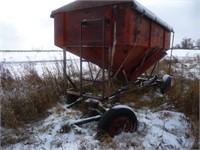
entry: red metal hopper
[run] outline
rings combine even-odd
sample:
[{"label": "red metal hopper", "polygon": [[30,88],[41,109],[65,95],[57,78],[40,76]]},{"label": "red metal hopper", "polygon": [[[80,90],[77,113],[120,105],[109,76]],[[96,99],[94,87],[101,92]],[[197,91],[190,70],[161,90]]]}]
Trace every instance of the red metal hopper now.
[{"label": "red metal hopper", "polygon": [[120,77],[123,71],[126,74],[129,80],[134,80],[149,68],[166,55],[166,51],[169,50],[171,33],[173,29],[151,12],[136,1],[89,1],[77,0],[67,5],[55,10],[51,12],[51,17],[54,18],[55,41],[55,45],[72,53],[83,58],[84,59],[110,71],[113,77],[114,75]]},{"label": "red metal hopper", "polygon": [[[157,85],[161,88],[161,92],[165,90],[170,84],[171,82],[169,75],[165,76],[164,82],[158,81],[157,76],[151,77],[151,75],[146,78],[137,78],[145,71],[166,55],[166,51],[170,48],[170,40],[172,28],[141,5],[136,0],[128,1],[106,1],[102,0],[94,1],[77,0],[52,12],[51,17],[54,18],[55,36],[55,45],[80,57],[80,83],[77,87],[65,73],[64,80],[66,77],[73,87],[68,89],[67,90],[67,102],[77,99],[67,106],[67,108],[73,107],[74,105],[84,101],[91,109],[87,107],[87,111],[91,110],[94,113],[99,115],[75,122],[74,124],[79,125],[93,121],[99,121],[98,125],[97,136],[100,135],[102,138],[102,133],[98,131],[105,131],[112,137],[121,133],[122,132],[132,132],[137,130],[138,123],[137,118],[132,108],[122,105],[113,107],[109,109],[105,109],[101,102],[105,102],[108,104],[113,104],[113,102],[119,102],[121,97],[125,91],[129,89],[129,83],[139,84],[144,86]],[[92,79],[84,78],[82,66],[83,61],[91,62],[97,65],[101,68],[94,79],[91,70],[93,69],[89,68]],[[127,85],[125,87],[123,82],[121,86],[111,87],[115,81],[116,77],[121,80],[126,81]],[[64,60],[64,69],[66,65]],[[108,69],[108,73],[104,71]],[[154,66],[152,70],[156,69]],[[89,88],[86,86],[92,86]]]}]

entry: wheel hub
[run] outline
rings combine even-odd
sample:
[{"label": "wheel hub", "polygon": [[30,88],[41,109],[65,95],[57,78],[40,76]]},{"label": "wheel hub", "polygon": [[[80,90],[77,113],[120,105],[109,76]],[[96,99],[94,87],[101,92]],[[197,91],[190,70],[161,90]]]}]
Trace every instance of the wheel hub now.
[{"label": "wheel hub", "polygon": [[108,132],[111,137],[115,137],[113,136],[120,134],[122,132],[131,132],[133,129],[133,124],[130,118],[129,118],[125,116],[121,116],[119,117],[118,117],[114,120],[112,121],[108,129]]}]

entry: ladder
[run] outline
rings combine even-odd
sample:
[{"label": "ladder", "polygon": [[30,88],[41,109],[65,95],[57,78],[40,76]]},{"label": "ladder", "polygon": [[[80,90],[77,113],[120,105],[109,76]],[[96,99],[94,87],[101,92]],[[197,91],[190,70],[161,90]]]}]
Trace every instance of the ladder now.
[{"label": "ladder", "polygon": [[[102,17],[104,18],[87,19],[83,19],[81,22],[80,29],[80,75],[79,84],[75,89],[74,87],[74,83],[73,86],[72,84],[73,88],[67,90],[67,94],[75,95],[81,98],[92,98],[96,99],[103,100],[106,98],[105,95],[105,84],[106,80],[105,69],[105,53],[106,49],[105,38],[105,27],[107,19],[108,18]],[[87,45],[88,42],[96,42],[100,43],[96,46],[99,46],[101,49],[101,60],[97,63],[101,66],[98,71],[94,78],[89,62],[85,59],[84,58],[84,54],[87,53],[87,49],[84,48],[92,47],[95,45]],[[91,26],[95,23],[101,24],[101,29],[98,28],[98,30],[101,30],[101,37],[99,37],[98,41],[91,41],[94,39],[87,41],[83,38],[87,36],[88,35],[84,36],[84,30],[90,30]],[[94,84],[99,86],[101,90],[99,91],[98,95],[94,95],[93,93],[86,93],[88,92],[83,90],[85,86],[94,85]],[[89,71],[91,75],[91,79],[88,79],[84,78],[84,62],[86,62],[88,63]],[[98,60],[95,60],[92,62],[96,61]]]}]

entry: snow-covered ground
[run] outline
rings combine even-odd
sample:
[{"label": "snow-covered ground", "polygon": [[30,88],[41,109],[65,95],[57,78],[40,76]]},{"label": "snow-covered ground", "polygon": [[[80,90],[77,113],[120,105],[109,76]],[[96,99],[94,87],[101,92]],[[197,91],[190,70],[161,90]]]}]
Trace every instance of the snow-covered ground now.
[{"label": "snow-covered ground", "polygon": [[[26,65],[30,65],[36,69],[39,75],[41,75],[43,72],[44,67],[46,67],[51,70],[52,70],[53,67],[55,67],[55,63],[57,62],[60,64],[62,64],[63,56],[63,52],[62,50],[58,51],[60,50],[56,51],[52,51],[54,52],[49,51],[47,52],[43,51],[39,52],[31,52],[27,51],[23,52],[22,51],[18,52],[1,52],[0,50],[0,66],[2,65],[3,67],[13,71],[15,73],[20,73],[24,71],[25,70],[23,70]],[[68,54],[67,59],[73,59],[75,56],[71,54]],[[71,64],[71,61],[70,62]]]},{"label": "snow-covered ground", "polygon": [[[172,54],[174,57],[193,57],[197,55],[200,55],[200,50],[196,49],[196,50],[180,49],[173,49],[172,52]],[[169,56],[171,55],[171,50],[168,50],[167,53],[168,57]]]},{"label": "snow-covered ground", "polygon": [[[63,59],[63,55],[62,50],[53,52],[47,51],[49,52],[40,51],[42,52],[2,52],[0,49],[0,63],[7,62],[12,62],[29,61],[39,61],[56,60],[61,60]],[[176,57],[192,57],[200,54],[200,50],[196,50],[178,49],[173,49],[172,55]],[[70,54],[71,55],[67,58],[69,59],[70,57],[75,58],[73,57],[77,58],[79,57],[75,57],[75,55]],[[171,50],[168,50],[167,53],[168,56],[170,56],[171,52]],[[67,54],[69,55],[69,53]]]},{"label": "snow-covered ground", "polygon": [[31,61],[39,61],[56,60],[60,60],[64,57],[61,56],[63,55],[62,50],[54,52],[47,51],[49,52],[40,51],[42,52],[27,52],[29,51],[21,52],[23,51],[17,52],[18,51],[14,52],[13,51],[11,52],[1,52],[0,50],[0,63],[7,62],[14,62]]},{"label": "snow-covered ground", "polygon": [[[50,68],[51,70],[51,66],[55,65],[55,63],[56,61],[61,63],[62,65],[63,54],[62,50],[57,50],[59,51],[49,52],[51,51],[45,52],[44,51],[38,52],[1,52],[0,50],[0,65],[2,65],[7,68],[16,71],[14,72],[19,72],[19,70],[24,69],[20,66],[27,64],[28,63],[35,67],[39,74],[42,74],[43,67],[45,66]],[[198,55],[200,55],[200,50],[196,50],[178,49],[173,49],[172,55],[175,57],[179,58],[179,59],[187,57],[195,57]],[[70,63],[74,63],[74,61],[72,62],[71,60],[77,60],[78,67],[79,65],[79,61],[78,63],[79,58],[76,56],[70,53],[67,53],[67,60],[70,59],[72,59],[67,63],[70,65]],[[171,50],[169,50],[168,49],[166,58],[167,57],[169,58],[171,54]],[[199,72],[195,70],[199,70],[199,68],[194,69],[189,66],[191,71],[194,72]]]},{"label": "snow-covered ground", "polygon": [[27,139],[16,144],[1,148],[7,150],[29,150],[36,149],[47,150],[51,149],[56,150],[70,150],[91,149],[95,149],[99,150],[104,149],[108,149],[112,150],[117,149],[119,150],[124,149],[147,149],[145,150],[154,149],[190,149],[194,142],[194,138],[191,133],[190,126],[191,125],[187,118],[181,113],[165,110],[154,111],[147,109],[134,110],[139,122],[139,126],[137,132],[131,133],[122,133],[112,139],[107,137],[106,141],[102,142],[96,139],[96,132],[97,122],[89,123],[81,126],[71,125],[64,133],[62,127],[68,125],[72,122],[82,117],[81,112],[73,109],[67,109],[65,105],[59,105],[48,111],[51,113],[45,120],[39,122],[25,131],[30,133],[30,137]]},{"label": "snow-covered ground", "polygon": [[[131,133],[123,133],[117,136],[112,139],[107,137],[106,141],[102,142],[96,139],[97,122],[90,123],[79,126],[74,125],[68,126],[70,123],[82,118],[82,113],[77,110],[71,109],[67,109],[67,105],[58,104],[57,106],[49,110],[49,116],[45,119],[24,129],[18,129],[28,137],[15,144],[9,145],[1,148],[7,150],[30,150],[34,149],[39,150],[64,150],[95,149],[99,150],[106,149],[114,150],[115,149],[147,149],[145,150],[154,149],[181,149],[190,150],[195,140],[191,130],[191,124],[188,118],[185,117],[184,114],[178,112],[170,111],[164,107],[158,110],[153,110],[146,108],[135,110],[133,106],[132,107],[139,121],[139,126],[137,132]],[[23,55],[19,53],[1,53],[4,55],[0,55],[0,63],[5,66],[5,62],[28,61],[51,60],[62,60],[62,52],[58,53],[24,53]],[[177,69],[182,69],[189,68],[184,74],[188,73],[188,75],[194,72],[194,75],[200,78],[200,62],[194,62],[190,64],[186,62],[183,66],[177,66]],[[180,57],[193,57],[200,54],[200,50],[194,51],[189,51],[173,50],[173,55]],[[7,135],[6,129],[1,127],[2,139],[4,139]],[[17,68],[16,62],[15,64],[10,63],[6,65]],[[12,137],[18,138],[17,133],[11,132]],[[40,65],[35,63],[37,69],[40,70]],[[63,132],[63,126],[69,127]],[[170,50],[167,55],[170,56]]]}]

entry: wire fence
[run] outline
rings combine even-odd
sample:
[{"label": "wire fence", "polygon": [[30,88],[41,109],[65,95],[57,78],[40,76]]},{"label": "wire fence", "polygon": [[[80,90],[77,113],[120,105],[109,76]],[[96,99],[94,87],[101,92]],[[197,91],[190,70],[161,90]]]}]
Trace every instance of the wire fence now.
[{"label": "wire fence", "polygon": [[6,64],[4,65],[14,64],[18,65],[20,64],[33,63],[31,64],[44,63],[61,62],[63,61],[63,50],[0,50],[0,64]]},{"label": "wire fence", "polygon": [[26,53],[31,52],[63,52],[63,50],[0,50],[0,52],[28,52]]},{"label": "wire fence", "polygon": [[[63,62],[63,50],[61,49],[59,50],[0,50],[0,65],[3,64],[7,65],[12,64],[17,64],[15,65],[30,63],[34,64],[41,63],[48,63],[59,62]],[[200,50],[194,49],[175,49],[172,51],[176,51],[178,52],[182,50],[183,51],[194,52],[198,52],[200,55]],[[15,53],[21,54],[28,53],[26,54],[33,53],[31,54],[29,55],[19,56],[18,60],[12,59],[8,59],[12,57],[13,57],[14,59],[17,54]],[[52,59],[53,55],[51,55],[51,58],[47,56],[50,56],[50,53],[54,53],[55,55],[59,55],[59,58],[53,58]],[[34,54],[38,56],[39,58],[35,59],[31,56],[33,56],[32,54]],[[72,59],[76,60],[75,59],[70,57],[71,58],[66,59],[66,61],[71,61]],[[178,54],[173,52],[172,56],[178,56],[176,55]],[[45,57],[41,55],[43,54],[41,53],[45,54]],[[184,58],[185,56],[178,57],[180,58],[182,57]],[[5,56],[5,53],[9,55]],[[186,56],[189,57],[191,56]],[[39,57],[40,55],[41,57]],[[76,59],[78,59],[77,57]]]}]

